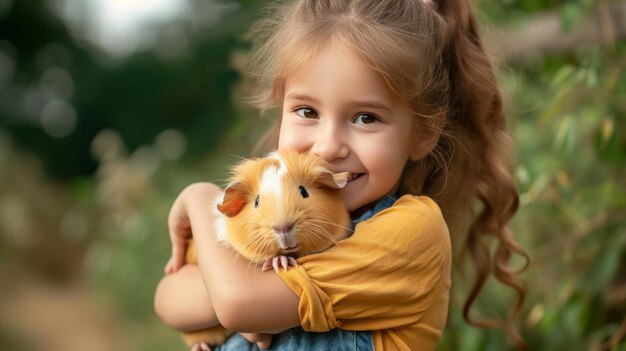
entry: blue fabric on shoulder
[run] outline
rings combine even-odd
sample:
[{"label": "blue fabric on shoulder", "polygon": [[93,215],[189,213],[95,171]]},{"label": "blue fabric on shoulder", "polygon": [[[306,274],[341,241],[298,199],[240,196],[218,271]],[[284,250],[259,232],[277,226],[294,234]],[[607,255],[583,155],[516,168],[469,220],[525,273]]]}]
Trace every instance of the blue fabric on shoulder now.
[{"label": "blue fabric on shoulder", "polygon": [[352,220],[352,229],[354,230],[357,224],[368,219],[369,219],[379,212],[392,206],[398,199],[399,195],[397,193],[393,195],[388,195],[384,197],[379,200],[370,208],[358,217]]}]

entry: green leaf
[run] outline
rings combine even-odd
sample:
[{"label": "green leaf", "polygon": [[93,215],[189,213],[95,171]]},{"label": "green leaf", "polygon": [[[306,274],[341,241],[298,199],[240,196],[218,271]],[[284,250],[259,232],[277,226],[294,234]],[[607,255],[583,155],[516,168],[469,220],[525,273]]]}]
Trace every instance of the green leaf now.
[{"label": "green leaf", "polygon": [[568,80],[573,77],[576,72],[576,70],[574,66],[570,65],[563,65],[557,72],[554,76],[551,83],[552,87],[558,88],[562,86]]},{"label": "green leaf", "polygon": [[554,143],[555,147],[560,151],[568,153],[573,151],[575,142],[576,127],[577,123],[576,119],[569,115],[564,117],[561,121]]},{"label": "green leaf", "polygon": [[580,17],[580,5],[576,4],[568,3],[563,6],[560,13],[561,21],[561,29],[565,32],[569,31],[578,20]]},{"label": "green leaf", "polygon": [[597,293],[604,290],[615,274],[619,266],[623,248],[621,245],[612,245],[601,250],[598,255],[591,263],[580,282],[580,286],[584,289],[591,292]]},{"label": "green leaf", "polygon": [[589,71],[586,77],[586,81],[587,85],[589,88],[593,88],[597,86],[598,80],[598,76],[596,71],[589,70]]},{"label": "green leaf", "polygon": [[568,333],[574,335],[578,335],[582,334],[584,321],[583,319],[586,301],[579,296],[575,296],[565,307],[563,311],[562,310],[563,326],[567,328]]}]

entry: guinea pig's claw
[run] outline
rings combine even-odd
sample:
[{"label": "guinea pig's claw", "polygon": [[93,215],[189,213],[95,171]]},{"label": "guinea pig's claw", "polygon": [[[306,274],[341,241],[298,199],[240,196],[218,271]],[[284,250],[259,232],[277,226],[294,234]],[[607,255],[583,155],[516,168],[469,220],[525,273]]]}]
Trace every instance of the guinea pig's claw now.
[{"label": "guinea pig's claw", "polygon": [[293,257],[283,256],[278,256],[271,259],[271,266],[270,264],[270,260],[267,260],[264,262],[262,270],[264,271],[269,270],[270,265],[276,273],[278,273],[281,266],[286,272],[289,266],[297,267],[297,262]]},{"label": "guinea pig's claw", "polygon": [[277,256],[272,259],[272,264],[273,268],[276,273],[279,273],[279,260],[281,256]]},{"label": "guinea pig's claw", "polygon": [[280,256],[281,267],[282,266],[285,272],[286,270],[287,272],[288,265],[288,261],[286,256]]},{"label": "guinea pig's claw", "polygon": [[262,271],[264,272],[269,270],[271,269],[273,265],[272,264],[272,259],[266,259],[263,263],[262,267]]}]

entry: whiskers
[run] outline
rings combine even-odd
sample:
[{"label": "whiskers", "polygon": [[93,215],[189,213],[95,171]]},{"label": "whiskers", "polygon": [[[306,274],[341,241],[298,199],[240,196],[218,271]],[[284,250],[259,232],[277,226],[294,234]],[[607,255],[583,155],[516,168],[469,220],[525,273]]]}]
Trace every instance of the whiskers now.
[{"label": "whiskers", "polygon": [[[339,240],[344,238],[351,228],[342,225],[334,222],[333,220],[325,216],[321,217],[319,215],[315,216],[311,216],[301,223],[299,227],[299,240],[305,247],[309,248],[310,252],[301,252],[304,254],[323,251],[332,246],[336,246],[340,247]],[[335,231],[332,229],[340,229],[340,231]]]},{"label": "whiskers", "polygon": [[258,229],[247,230],[242,240],[238,240],[237,251],[253,264],[259,264],[268,258],[273,257],[278,254],[275,245],[274,238],[265,234],[264,230]]}]

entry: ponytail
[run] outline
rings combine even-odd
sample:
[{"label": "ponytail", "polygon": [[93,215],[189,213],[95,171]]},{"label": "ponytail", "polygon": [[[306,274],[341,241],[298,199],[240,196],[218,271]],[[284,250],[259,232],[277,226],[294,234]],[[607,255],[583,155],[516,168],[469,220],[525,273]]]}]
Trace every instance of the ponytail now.
[{"label": "ponytail", "polygon": [[[323,1],[304,0],[294,3],[283,1],[285,7],[275,11],[268,21],[261,22],[257,36],[269,38],[257,50],[251,61],[254,74],[260,81],[255,101],[261,109],[282,107],[282,91],[285,79],[330,38],[343,40],[369,67],[381,74],[391,91],[407,101],[413,112],[416,121],[415,138],[421,150],[435,148],[420,160],[408,162],[403,173],[399,190],[401,194],[427,195],[438,203],[451,230],[453,241],[457,241],[454,233],[467,226],[466,248],[476,266],[476,278],[463,307],[464,318],[474,326],[489,327],[499,325],[493,321],[476,321],[470,315],[470,310],[490,274],[517,292],[517,299],[506,326],[509,333],[523,349],[525,344],[512,326],[520,311],[525,295],[525,288],[515,272],[508,267],[511,256],[517,254],[529,260],[527,255],[506,227],[519,205],[518,195],[512,174],[510,156],[511,140],[507,134],[501,96],[497,86],[493,68],[483,48],[469,0],[401,0]],[[277,123],[267,139],[266,145],[276,145],[278,127]],[[494,252],[482,241],[486,237],[495,238],[496,247]]]},{"label": "ponytail", "polygon": [[[511,169],[510,151],[511,141],[506,129],[501,95],[498,89],[493,67],[486,54],[479,35],[475,17],[468,0],[435,0],[430,3],[445,20],[449,29],[449,43],[444,56],[448,62],[450,86],[448,104],[447,124],[439,144],[451,158],[448,165],[451,175],[464,175],[458,187],[465,187],[466,194],[454,200],[470,203],[477,198],[481,206],[469,226],[466,247],[475,264],[477,277],[463,306],[463,314],[466,321],[478,327],[493,327],[499,324],[494,321],[476,321],[470,315],[470,310],[491,272],[501,282],[517,291],[517,300],[511,311],[506,330],[523,350],[527,346],[512,325],[518,316],[525,297],[525,287],[517,275],[527,267],[529,260],[528,255],[515,240],[506,225],[519,207],[518,195]],[[513,253],[525,257],[526,265],[516,272],[507,267]],[[492,254],[481,238],[486,236],[495,237],[497,241],[496,251]],[[468,206],[458,203],[450,208]]]}]

